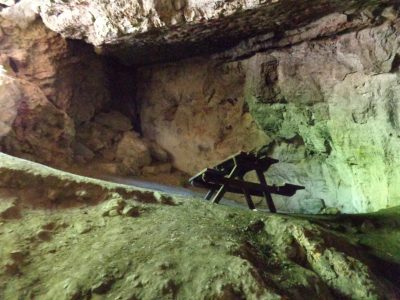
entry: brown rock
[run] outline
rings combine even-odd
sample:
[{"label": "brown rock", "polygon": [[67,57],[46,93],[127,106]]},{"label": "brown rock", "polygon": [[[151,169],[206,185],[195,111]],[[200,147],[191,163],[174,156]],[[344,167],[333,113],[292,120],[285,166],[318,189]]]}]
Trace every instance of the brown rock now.
[{"label": "brown rock", "polygon": [[165,150],[159,145],[155,142],[148,142],[151,155],[154,160],[164,163],[169,161],[170,159],[170,157],[167,151]]},{"label": "brown rock", "polygon": [[38,87],[26,81],[11,78],[3,75],[0,79],[0,102],[4,108],[0,112],[0,145],[5,152],[21,157],[34,158],[43,162],[55,162],[64,158],[66,160],[70,159],[72,154],[71,143],[74,137],[74,124],[67,114],[54,106],[46,97]]},{"label": "brown rock", "polygon": [[45,241],[49,241],[51,239],[52,233],[51,231],[47,230],[42,230],[38,231],[36,235],[40,240]]},{"label": "brown rock", "polygon": [[5,219],[12,219],[19,218],[21,217],[21,213],[17,203],[18,199],[17,198],[13,198],[9,199],[5,198],[7,199],[0,199],[0,218]]},{"label": "brown rock", "polygon": [[[109,93],[105,85],[105,78],[103,70],[103,64],[96,56],[89,47],[69,42],[45,27],[38,17],[38,2],[23,0],[15,4],[14,1],[7,1],[6,5],[11,7],[0,10],[0,67],[6,69],[8,76],[19,79],[10,85],[9,81],[1,84],[0,105],[2,109],[0,113],[0,144],[1,149],[14,155],[46,163],[59,165],[69,160],[72,156],[71,143],[74,138],[74,122],[79,124],[92,118],[109,100]],[[14,122],[13,127],[9,126]]]},{"label": "brown rock", "polygon": [[163,164],[158,164],[154,165],[146,166],[142,168],[142,174],[145,175],[154,175],[166,173],[170,173],[172,169],[172,165],[169,163],[165,163]]},{"label": "brown rock", "polygon": [[148,146],[144,141],[139,138],[138,134],[131,132],[126,132],[118,145],[117,150],[117,160],[121,162],[123,167],[127,173],[135,174],[139,173],[141,168],[151,163],[151,157],[150,150]]},{"label": "brown rock", "polygon": [[98,123],[115,131],[129,131],[133,129],[130,119],[121,113],[116,111],[112,111],[108,113],[102,113],[98,114],[95,118],[95,122]]}]

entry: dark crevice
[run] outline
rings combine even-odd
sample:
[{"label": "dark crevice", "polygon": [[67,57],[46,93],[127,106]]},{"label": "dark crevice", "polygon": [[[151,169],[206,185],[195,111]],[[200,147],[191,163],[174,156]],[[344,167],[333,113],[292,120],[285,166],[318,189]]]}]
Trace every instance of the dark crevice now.
[{"label": "dark crevice", "polygon": [[14,72],[14,73],[18,73],[19,71],[19,69],[17,63],[13,58],[9,57],[9,65]]},{"label": "dark crevice", "polygon": [[391,68],[390,73],[396,73],[400,71],[400,55],[398,54],[396,54],[392,62],[392,64]]},{"label": "dark crevice", "polygon": [[131,119],[134,130],[142,136],[142,132],[140,116],[140,104],[136,98],[137,88],[136,84],[137,78],[136,68],[128,66],[122,64],[116,59],[109,57],[106,60],[106,68],[112,102],[109,108],[111,110],[117,110]]}]

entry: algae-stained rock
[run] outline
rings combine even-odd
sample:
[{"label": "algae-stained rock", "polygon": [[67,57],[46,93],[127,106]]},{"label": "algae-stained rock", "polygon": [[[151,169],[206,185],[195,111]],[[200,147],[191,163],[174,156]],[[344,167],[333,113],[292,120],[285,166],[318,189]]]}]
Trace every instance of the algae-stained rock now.
[{"label": "algae-stained rock", "polygon": [[[378,299],[383,298],[396,299],[400,292],[396,284],[397,276],[382,272],[376,267],[389,262],[362,252],[355,240],[350,244],[343,229],[339,235],[334,232],[336,219],[302,218],[256,212],[230,207],[212,205],[199,199],[164,194],[82,177],[63,172],[0,153],[1,194],[0,203],[6,199],[3,192],[7,190],[7,198],[18,193],[22,220],[0,219],[0,298],[78,299],[92,297],[131,299],[160,299],[164,298],[193,299],[243,298],[248,299],[304,299],[304,294],[311,299]],[[368,216],[347,216],[341,222],[357,233],[357,225],[351,225],[352,220],[360,226],[364,222],[372,222],[378,225],[369,228],[368,235],[362,233],[363,241],[368,245],[369,239],[385,230],[396,230],[393,222],[398,219],[398,211]],[[59,203],[69,204],[65,206],[53,205],[50,214],[47,206],[38,206],[37,197],[50,204],[54,201],[43,195],[43,190],[50,187],[60,193]],[[397,242],[392,250],[384,249],[384,254],[400,260]],[[67,194],[87,190],[86,197],[78,201]],[[370,249],[382,250],[378,244]],[[400,267],[392,263],[393,272]]]},{"label": "algae-stained rock", "polygon": [[[307,187],[290,199],[274,197],[280,210],[305,212],[307,199],[321,199],[327,207],[334,207],[343,212],[366,212],[397,205],[400,201],[398,185],[399,176],[398,103],[399,96],[398,59],[400,52],[399,19],[386,19],[378,10],[376,17],[368,17],[368,11],[359,11],[354,19],[339,13],[328,16],[306,26],[285,34],[280,40],[272,42],[261,37],[220,54],[212,59],[189,59],[176,63],[141,68],[139,72],[144,80],[138,83],[138,96],[142,101],[142,125],[145,135],[155,140],[172,154],[175,167],[193,174],[240,150],[265,146],[269,155],[282,161],[266,173],[267,179],[276,184],[291,182]],[[366,28],[354,32],[348,32],[332,37],[325,34],[340,31],[344,28],[356,28],[362,23]],[[220,62],[223,58],[237,61],[231,62]],[[253,54],[255,48],[259,53]]]},{"label": "algae-stained rock", "polygon": [[[358,34],[353,33],[345,34],[335,39],[307,42],[287,49],[257,55],[247,61],[251,73],[246,84],[246,93],[250,111],[259,125],[271,136],[279,141],[270,151],[273,156],[286,162],[272,166],[270,176],[278,181],[296,179],[306,186],[307,193],[293,198],[301,202],[303,197],[322,198],[326,205],[336,207],[344,212],[359,211],[372,211],[398,204],[398,189],[392,186],[397,177],[398,161],[397,119],[396,109],[399,92],[398,72],[392,70],[399,52],[400,38],[397,30],[399,21],[360,31]],[[273,71],[276,75],[274,81],[264,85],[269,89],[260,90],[265,65],[271,66],[270,61],[275,61]]]}]

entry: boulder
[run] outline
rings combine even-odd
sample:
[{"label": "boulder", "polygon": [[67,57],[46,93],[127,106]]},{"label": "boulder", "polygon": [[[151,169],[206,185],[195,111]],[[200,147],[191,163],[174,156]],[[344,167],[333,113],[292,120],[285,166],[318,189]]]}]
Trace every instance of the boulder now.
[{"label": "boulder", "polygon": [[121,113],[117,111],[112,111],[108,113],[101,113],[95,116],[95,122],[102,125],[115,131],[129,131],[133,129],[130,119]]},{"label": "boulder", "polygon": [[146,143],[148,143],[152,158],[156,161],[163,163],[166,163],[170,160],[170,156],[168,152],[155,142],[150,142],[146,141]]},{"label": "boulder", "polygon": [[121,134],[113,130],[98,123],[94,122],[89,122],[77,128],[77,140],[93,152],[96,153],[103,150],[109,149],[121,139]]},{"label": "boulder", "polygon": [[194,174],[208,166],[213,165],[238,151],[245,150],[251,150],[259,145],[268,144],[271,140],[257,125],[253,118],[247,111],[244,90],[245,75],[241,64],[236,62],[223,64],[218,66],[215,62],[205,59],[194,59],[172,64],[143,67],[138,70],[138,77],[143,79],[137,83],[138,99],[142,99],[141,106],[141,127],[146,138],[156,143],[170,154],[174,167],[188,173]]},{"label": "boulder", "polygon": [[117,161],[121,162],[123,168],[126,173],[134,174],[138,174],[141,168],[145,166],[150,165],[152,161],[149,146],[141,139],[137,133],[133,132],[125,132],[122,138],[117,147],[116,157]]},{"label": "boulder", "polygon": [[91,161],[94,158],[95,154],[87,147],[83,144],[78,142],[74,144],[74,155],[76,160],[83,162]]}]

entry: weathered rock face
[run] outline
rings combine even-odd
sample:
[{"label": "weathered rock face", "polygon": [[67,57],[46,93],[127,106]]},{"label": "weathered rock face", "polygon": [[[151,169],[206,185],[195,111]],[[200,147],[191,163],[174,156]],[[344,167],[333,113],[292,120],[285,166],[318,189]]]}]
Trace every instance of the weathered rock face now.
[{"label": "weathered rock face", "polygon": [[[279,205],[282,210],[309,211],[325,207],[336,207],[345,212],[375,210],[400,204],[399,176],[400,150],[397,109],[399,96],[399,22],[389,17],[385,24],[359,31],[321,39],[313,39],[322,32],[301,30],[294,38],[303,42],[288,48],[265,51],[244,60],[228,63],[213,62],[209,60],[193,60],[150,68],[144,68],[142,72],[151,74],[139,86],[139,98],[142,102],[142,124],[145,134],[155,139],[174,155],[176,166],[191,173],[213,163],[216,160],[243,148],[267,145],[271,155],[283,161],[271,169],[269,176],[275,183],[290,182],[306,185],[306,190],[289,200],[282,200]],[[340,19],[341,15],[333,15],[323,20],[331,20],[331,24],[344,24]],[[233,50],[217,57],[235,57]],[[236,53],[241,53],[246,48],[238,47]],[[315,27],[326,30],[329,25]],[[307,41],[311,33],[313,40]],[[259,125],[254,127],[253,120]]]},{"label": "weathered rock face", "polygon": [[98,47],[101,52],[115,55],[127,63],[140,64],[184,57],[221,50],[236,44],[245,38],[267,33],[271,38],[280,37],[285,30],[297,28],[330,13],[358,10],[362,7],[371,7],[376,8],[383,4],[397,2],[388,0],[376,2],[360,0],[350,1],[306,0],[234,0],[228,1],[210,0],[126,1],[122,0],[114,1],[97,0],[93,1],[73,0],[69,1],[57,0],[46,0],[41,3],[41,16],[48,27],[68,38],[83,39]]},{"label": "weathered rock face", "polygon": [[[153,146],[156,142],[171,154],[176,168],[193,173],[235,152],[265,146],[272,156],[279,158],[283,162],[271,169],[270,178],[275,184],[285,181],[305,185],[306,189],[289,200],[277,199],[282,210],[316,212],[333,207],[344,212],[377,210],[400,203],[400,191],[397,187],[399,156],[397,99],[399,95],[399,15],[397,1],[296,1],[233,1],[221,3],[214,1],[153,2],[51,1],[45,0],[36,5],[25,1],[1,12],[1,46],[4,50],[0,56],[10,75],[27,80],[40,88],[49,101],[75,121],[77,134],[72,146],[75,158],[82,162],[101,159],[137,173],[152,161],[164,164],[170,156],[164,152],[162,160]],[[94,57],[87,49],[65,41],[47,30],[36,19],[36,10],[40,12],[47,26],[67,37],[85,40],[129,63],[141,64],[224,50],[208,57],[189,59],[174,63],[141,67],[138,71],[125,68],[116,81],[118,86],[124,83],[120,91],[106,82],[102,62]],[[132,123],[111,110],[117,107],[141,118],[141,127],[146,141],[139,139],[132,129]],[[107,108],[112,92],[120,98]],[[100,110],[108,112],[95,117]]]},{"label": "weathered rock face", "polygon": [[[131,162],[127,167],[127,158],[122,159],[117,156],[117,148],[124,134],[133,134],[132,120],[117,111],[110,110],[113,106],[111,99],[114,95],[120,101],[109,86],[105,62],[93,52],[92,48],[79,42],[67,41],[45,27],[38,17],[38,4],[33,1],[21,1],[16,4],[6,2],[11,7],[0,10],[0,66],[2,66],[0,104],[2,108],[0,115],[0,142],[1,150],[17,156],[58,166],[65,166],[74,161],[80,164],[88,163],[94,160],[112,164],[116,173],[129,171],[130,174],[140,172],[140,167],[150,164],[150,159],[142,160],[143,156],[135,157],[135,153],[128,155]],[[137,143],[145,148],[149,154],[151,146],[137,138]]]},{"label": "weathered rock face", "polygon": [[328,206],[335,206],[344,211],[367,211],[392,206],[399,203],[398,172],[400,143],[397,125],[398,121],[397,107],[400,94],[399,83],[398,63],[400,40],[398,23],[392,24],[388,23],[379,27],[348,34],[332,39],[305,43],[283,50],[257,55],[247,61],[250,74],[246,89],[246,98],[250,107],[250,111],[262,129],[275,141],[270,148],[272,155],[286,162],[273,168],[272,176],[284,181],[296,179],[307,187],[308,195],[299,195],[299,197],[323,198]]},{"label": "weathered rock face", "polygon": [[232,153],[242,150],[250,150],[258,146],[270,142],[269,138],[260,130],[247,110],[244,100],[244,92],[245,76],[240,63],[235,63],[218,66],[214,62],[209,63],[205,60],[201,60],[182,62],[176,64],[157,66],[140,70],[138,77],[142,79],[138,84],[138,98],[141,102],[141,121],[144,136],[155,141],[168,151],[174,157],[175,167],[192,174],[207,166],[217,162]]},{"label": "weathered rock face", "polygon": [[6,67],[9,75],[26,80],[38,86],[53,104],[70,115],[77,124],[90,120],[104,105],[110,101],[110,97],[102,61],[95,56],[90,48],[78,43],[71,43],[45,27],[38,17],[38,5],[33,1],[23,1],[0,12],[0,64]]},{"label": "weathered rock face", "polygon": [[0,121],[2,125],[0,140],[2,150],[15,155],[46,163],[61,165],[71,161],[73,157],[73,146],[75,138],[75,124],[90,120],[98,109],[103,107],[109,100],[109,93],[106,86],[102,63],[90,51],[88,47],[75,47],[55,33],[48,30],[38,18],[37,7],[34,2],[23,1],[0,11],[0,64],[4,70],[1,76],[1,89],[0,102],[2,109]]},{"label": "weathered rock face", "polygon": [[49,100],[37,86],[29,82],[18,79],[14,79],[3,74],[0,77],[0,102],[2,106],[0,113],[0,150],[8,153],[12,153],[17,156],[48,163],[54,163],[62,161],[66,163],[72,158],[71,146],[74,136],[74,124],[70,117],[63,111],[59,109],[53,104]]}]

